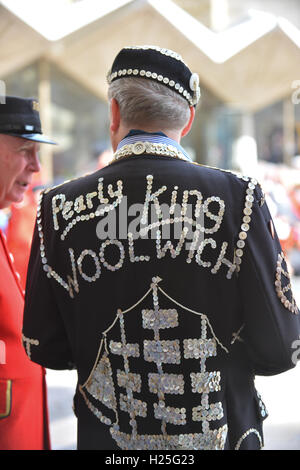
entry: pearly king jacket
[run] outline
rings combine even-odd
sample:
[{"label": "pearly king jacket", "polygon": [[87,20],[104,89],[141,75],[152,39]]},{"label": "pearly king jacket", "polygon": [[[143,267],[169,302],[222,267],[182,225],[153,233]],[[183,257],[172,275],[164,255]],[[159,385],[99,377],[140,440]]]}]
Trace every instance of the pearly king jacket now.
[{"label": "pearly king jacket", "polygon": [[40,200],[28,276],[23,332],[31,343],[31,360],[49,368],[58,369],[77,368],[78,383],[73,406],[78,420],[78,449],[123,449],[178,450],[259,449],[263,444],[262,422],[268,413],[254,385],[255,374],[274,375],[294,367],[293,353],[300,331],[298,310],[293,297],[285,260],[261,189],[256,180],[229,172],[194,164],[188,160],[180,146],[163,137],[151,138],[147,135],[138,135],[121,142],[113,163],[95,173],[69,182],[44,192]]}]

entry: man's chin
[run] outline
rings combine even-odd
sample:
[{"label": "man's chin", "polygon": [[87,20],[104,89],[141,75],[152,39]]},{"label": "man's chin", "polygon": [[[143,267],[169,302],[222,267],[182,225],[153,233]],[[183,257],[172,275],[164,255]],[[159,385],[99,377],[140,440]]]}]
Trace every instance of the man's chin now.
[{"label": "man's chin", "polygon": [[12,194],[10,200],[10,204],[18,204],[22,202],[24,198],[25,194],[27,190],[28,189],[24,187],[19,189]]}]

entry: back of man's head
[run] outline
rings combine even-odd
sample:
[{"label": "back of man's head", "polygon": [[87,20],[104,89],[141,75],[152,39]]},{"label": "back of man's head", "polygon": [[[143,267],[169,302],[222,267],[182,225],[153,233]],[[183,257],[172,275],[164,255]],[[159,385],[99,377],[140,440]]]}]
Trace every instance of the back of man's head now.
[{"label": "back of man's head", "polygon": [[121,118],[123,122],[127,127],[148,129],[155,125],[163,129],[176,130],[183,129],[188,122],[190,114],[188,102],[172,90],[159,83],[141,78],[125,78],[122,80],[117,80],[110,85],[108,92],[109,99],[115,98],[119,105]]},{"label": "back of man's head", "polygon": [[190,107],[194,107],[198,103],[200,95],[199,80],[198,75],[191,72],[179,54],[167,49],[163,49],[156,46],[135,46],[122,49],[116,57],[108,74],[109,89],[108,94],[109,100],[114,99],[118,102],[121,119],[124,125],[131,128],[139,128],[150,129],[154,127],[161,127],[161,129],[180,130],[184,128],[189,121],[190,113]]}]

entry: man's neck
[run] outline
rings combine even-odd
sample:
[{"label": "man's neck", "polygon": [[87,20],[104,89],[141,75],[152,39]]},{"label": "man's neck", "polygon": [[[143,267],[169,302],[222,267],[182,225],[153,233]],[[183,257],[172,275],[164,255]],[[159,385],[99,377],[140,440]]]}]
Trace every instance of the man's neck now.
[{"label": "man's neck", "polygon": [[[135,128],[134,131],[139,131],[147,133],[156,134],[154,133],[159,134],[163,133],[164,135],[177,142],[179,144],[181,139],[181,135],[180,131],[152,128],[146,128],[142,127],[144,128]],[[133,129],[127,128],[129,129],[124,130],[122,137],[120,141],[124,139]]]},{"label": "man's neck", "polygon": [[[181,136],[181,131],[152,128],[146,127],[145,129],[144,127],[138,128],[135,127],[134,131],[135,130],[141,131],[147,133],[162,133],[169,138],[180,144]],[[118,129],[117,134],[111,135],[111,139],[113,151],[115,152],[119,144],[133,129],[128,127],[123,126]]]}]

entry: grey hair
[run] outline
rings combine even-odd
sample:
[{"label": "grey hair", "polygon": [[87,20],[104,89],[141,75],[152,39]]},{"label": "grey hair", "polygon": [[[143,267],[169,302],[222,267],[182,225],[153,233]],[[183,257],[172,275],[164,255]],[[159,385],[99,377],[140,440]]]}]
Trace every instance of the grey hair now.
[{"label": "grey hair", "polygon": [[149,126],[158,125],[161,129],[176,130],[180,130],[184,128],[189,120],[190,114],[189,105],[187,101],[177,93],[166,86],[149,79],[131,77],[129,78],[123,78],[116,80],[110,84],[108,91],[108,97],[110,101],[114,97],[119,104],[121,117],[124,123],[130,127],[140,128],[143,126]]}]

